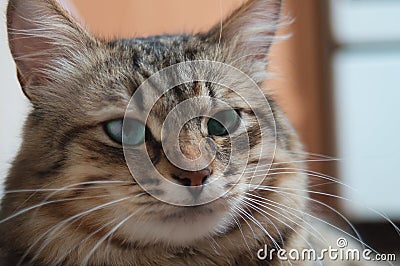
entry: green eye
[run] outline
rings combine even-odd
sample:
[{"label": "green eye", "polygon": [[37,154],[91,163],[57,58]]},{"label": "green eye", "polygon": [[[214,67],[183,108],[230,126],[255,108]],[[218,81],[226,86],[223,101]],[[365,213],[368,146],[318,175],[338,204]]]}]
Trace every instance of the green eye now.
[{"label": "green eye", "polygon": [[114,120],[106,123],[105,130],[109,137],[113,140],[121,144],[127,145],[134,146],[138,145],[144,142],[145,136],[145,125],[138,121],[133,119],[125,119],[124,123],[125,123],[123,131],[123,119],[117,119],[119,120]]},{"label": "green eye", "polygon": [[227,111],[222,111],[215,114],[213,118],[210,118],[207,125],[209,134],[212,135],[218,136],[222,136],[226,135],[230,132],[231,133],[235,130],[236,130],[239,124],[240,120],[240,118],[238,114],[235,110],[225,110]]}]

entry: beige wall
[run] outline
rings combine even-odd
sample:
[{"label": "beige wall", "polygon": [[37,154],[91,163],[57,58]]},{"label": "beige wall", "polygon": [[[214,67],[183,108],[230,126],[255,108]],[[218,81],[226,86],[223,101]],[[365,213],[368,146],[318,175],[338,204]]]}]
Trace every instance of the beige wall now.
[{"label": "beige wall", "polygon": [[177,33],[197,31],[206,29],[218,21],[221,16],[226,14],[245,0],[220,1],[212,0],[202,0],[200,1],[190,0],[100,0],[96,1],[88,0],[73,0],[73,2],[81,14],[86,20],[90,28],[96,33],[102,36],[107,37],[117,36],[122,37],[145,36],[163,33]]}]

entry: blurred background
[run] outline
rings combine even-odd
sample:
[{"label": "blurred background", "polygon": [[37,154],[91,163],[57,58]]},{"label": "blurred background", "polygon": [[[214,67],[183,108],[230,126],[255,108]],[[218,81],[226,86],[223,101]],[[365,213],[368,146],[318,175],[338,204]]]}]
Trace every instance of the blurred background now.
[{"label": "blurred background", "polygon": [[[315,198],[343,212],[356,226],[368,243],[372,243],[382,251],[400,250],[400,238],[383,217],[387,217],[396,222],[400,221],[400,176],[397,167],[400,162],[400,26],[400,0],[285,0],[284,13],[295,21],[277,34],[293,34],[290,39],[276,44],[272,47],[270,70],[276,74],[274,79],[267,82],[266,87],[273,91],[299,133],[307,152],[334,157],[338,159],[319,162],[320,156],[311,156],[315,161],[308,164],[311,170],[334,176],[352,188],[318,178],[312,178],[311,190],[340,195],[346,200],[314,193]],[[106,39],[121,37],[147,36],[155,34],[205,31],[245,1],[241,0],[206,0],[198,1],[176,0],[96,0],[61,0],[62,4],[72,12],[94,34]],[[29,106],[17,84],[14,65],[7,44],[4,12],[7,0],[0,0],[1,15],[0,36],[0,120],[3,129],[0,134],[0,179],[5,176],[10,163],[19,146],[21,127]],[[339,218],[321,205],[316,207],[334,220]]]}]

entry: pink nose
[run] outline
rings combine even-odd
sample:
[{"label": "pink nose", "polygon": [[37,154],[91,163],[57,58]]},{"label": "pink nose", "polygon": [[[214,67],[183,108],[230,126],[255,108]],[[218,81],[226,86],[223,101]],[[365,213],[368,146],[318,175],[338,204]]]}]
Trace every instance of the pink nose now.
[{"label": "pink nose", "polygon": [[187,186],[201,186],[205,183],[206,179],[210,176],[211,172],[209,168],[205,168],[205,169],[198,171],[182,171],[179,175],[175,176],[174,176],[182,185]]}]

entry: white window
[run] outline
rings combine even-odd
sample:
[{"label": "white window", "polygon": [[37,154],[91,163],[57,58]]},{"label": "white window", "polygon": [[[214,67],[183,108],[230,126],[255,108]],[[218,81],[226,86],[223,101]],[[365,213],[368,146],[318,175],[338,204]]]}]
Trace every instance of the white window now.
[{"label": "white window", "polygon": [[384,213],[392,219],[400,219],[400,213],[400,100],[400,1],[388,0],[331,0],[331,20],[333,36],[338,45],[333,57],[333,73],[335,102],[337,122],[338,156],[341,160],[339,164],[339,175],[342,181],[355,189],[343,189],[344,197],[354,200],[356,203],[344,201],[348,216],[355,220],[366,220],[375,221],[381,218],[374,210]]}]

